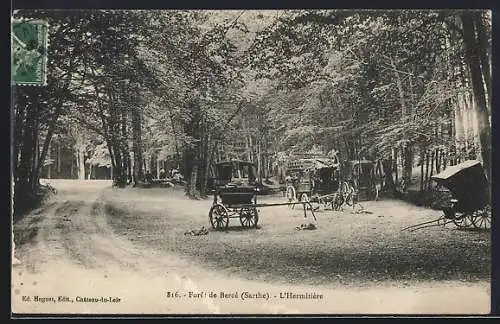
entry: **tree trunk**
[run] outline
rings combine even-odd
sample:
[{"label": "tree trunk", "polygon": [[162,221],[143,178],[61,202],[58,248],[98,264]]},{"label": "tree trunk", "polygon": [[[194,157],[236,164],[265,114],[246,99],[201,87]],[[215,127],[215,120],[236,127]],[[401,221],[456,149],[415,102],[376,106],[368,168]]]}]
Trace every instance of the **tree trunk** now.
[{"label": "tree trunk", "polygon": [[481,68],[483,76],[483,80],[485,84],[486,88],[486,94],[488,103],[489,113],[491,115],[490,102],[492,97],[491,88],[491,63],[490,59],[491,55],[491,46],[489,45],[488,36],[484,22],[484,15],[480,12],[476,12],[474,21],[475,23],[478,41],[480,48],[478,49],[479,55],[479,59],[481,64]]},{"label": "tree trunk", "polygon": [[441,170],[441,159],[440,149],[438,148],[436,148],[435,158],[436,166],[436,174],[440,172]]},{"label": "tree trunk", "polygon": [[141,118],[140,111],[138,107],[134,107],[131,114],[132,116],[132,122],[133,144],[133,181],[135,184],[139,180],[144,178],[144,174],[143,170],[142,163],[141,164],[143,154],[142,153],[142,145],[141,122]]},{"label": "tree trunk", "polygon": [[84,152],[82,148],[78,146],[77,151],[78,157],[77,155],[78,161],[78,176],[79,180],[85,180],[85,161]]},{"label": "tree trunk", "polygon": [[[56,128],[57,122],[61,114],[64,102],[63,100],[63,96],[61,96],[58,101],[53,115],[49,123],[47,135],[43,144],[42,151],[39,157],[39,163],[37,166],[37,174],[39,174],[39,170],[44,163],[46,155],[54,133]],[[72,74],[73,73],[69,72],[66,77],[65,84],[62,90],[63,92],[67,91],[71,83],[72,78]],[[71,71],[76,61],[72,60],[70,62],[70,69]]]},{"label": "tree trunk", "polygon": [[70,175],[71,179],[74,179],[74,158],[72,155],[71,160]]},{"label": "tree trunk", "polygon": [[61,145],[60,141],[57,141],[57,171],[58,177],[60,177],[61,169]]},{"label": "tree trunk", "polygon": [[[47,178],[50,179],[51,179],[52,173],[51,175],[52,163],[51,161],[47,166]],[[49,162],[51,158],[52,153],[51,155],[51,147],[49,146],[48,152]]]},{"label": "tree trunk", "polygon": [[442,155],[442,167],[443,171],[446,170],[448,161],[448,156],[446,156],[450,153],[446,152],[443,152]]},{"label": "tree trunk", "polygon": [[204,158],[204,162],[203,165],[204,167],[202,173],[203,173],[203,177],[201,179],[200,193],[202,196],[206,196],[207,190],[208,180],[210,171],[210,167],[212,162],[212,152],[210,148],[211,146],[211,137],[209,133],[207,132],[205,136],[205,142],[203,154]]},{"label": "tree trunk", "polygon": [[159,178],[160,170],[160,161],[157,155],[156,157],[156,176],[157,180]]},{"label": "tree trunk", "polygon": [[40,167],[40,154],[39,131],[39,126],[40,122],[39,117],[39,106],[38,102],[34,105],[36,111],[33,132],[32,132],[34,147],[34,151],[32,152],[33,156],[31,168],[30,180],[31,188],[30,187],[31,192],[35,192],[36,188],[37,188],[39,183]]},{"label": "tree trunk", "polygon": [[[472,12],[466,12],[461,15],[461,19],[463,27],[463,35],[466,51],[466,55],[468,66],[469,66],[476,107],[478,122],[479,134],[482,152],[481,153],[483,165],[488,179],[491,183],[491,133],[490,118],[484,89],[486,88],[483,82],[483,77],[480,64],[480,47],[476,42]],[[492,80],[485,80],[486,84]]]},{"label": "tree trunk", "polygon": [[391,58],[391,64],[394,70],[394,74],[397,88],[399,97],[401,111],[401,115],[403,119],[406,118],[407,113],[406,106],[404,91],[403,85],[399,72],[396,72],[397,68],[393,60]]},{"label": "tree trunk", "polygon": [[243,118],[241,122],[242,130],[241,128],[245,141],[245,149],[246,157],[249,162],[252,159],[251,152],[252,147],[251,149],[250,141],[248,133],[246,126],[246,123],[244,119]]},{"label": "tree trunk", "polygon": [[429,154],[428,150],[425,154],[425,177],[426,189],[429,182]]},{"label": "tree trunk", "polygon": [[422,148],[420,152],[420,169],[421,173],[420,180],[420,193],[422,194],[424,190],[424,160],[425,152],[423,148]]},{"label": "tree trunk", "polygon": [[198,180],[197,175],[198,177],[198,164],[196,161],[193,165],[191,172],[189,187],[189,196],[196,198],[200,197],[196,187]]},{"label": "tree trunk", "polygon": [[262,164],[261,149],[261,145],[260,140],[258,140],[257,145],[257,168],[258,180],[260,184],[262,181]]},{"label": "tree trunk", "polygon": [[435,153],[435,152],[433,149],[431,152],[430,169],[430,177],[432,177],[434,173]]},{"label": "tree trunk", "polygon": [[395,182],[397,185],[399,181],[398,170],[398,152],[397,148],[395,148],[393,149],[394,153],[394,168],[393,168],[395,172]]},{"label": "tree trunk", "polygon": [[248,135],[249,151],[249,160],[250,162],[254,162],[254,157],[253,150],[254,150],[253,146],[253,142],[251,134]]},{"label": "tree trunk", "polygon": [[413,150],[410,144],[409,143],[405,145],[404,149],[404,153],[403,164],[404,162],[403,169],[403,178],[407,187],[411,184],[412,171],[413,165]]}]

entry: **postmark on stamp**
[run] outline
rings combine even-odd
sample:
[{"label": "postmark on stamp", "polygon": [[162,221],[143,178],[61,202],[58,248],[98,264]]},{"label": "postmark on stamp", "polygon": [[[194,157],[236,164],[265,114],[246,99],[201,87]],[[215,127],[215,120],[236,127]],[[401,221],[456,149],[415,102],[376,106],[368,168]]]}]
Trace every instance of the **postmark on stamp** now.
[{"label": "postmark on stamp", "polygon": [[27,85],[42,86],[46,84],[47,66],[48,27],[48,22],[40,20],[18,20],[16,19],[11,22],[12,60],[11,80],[13,84],[22,85]]}]

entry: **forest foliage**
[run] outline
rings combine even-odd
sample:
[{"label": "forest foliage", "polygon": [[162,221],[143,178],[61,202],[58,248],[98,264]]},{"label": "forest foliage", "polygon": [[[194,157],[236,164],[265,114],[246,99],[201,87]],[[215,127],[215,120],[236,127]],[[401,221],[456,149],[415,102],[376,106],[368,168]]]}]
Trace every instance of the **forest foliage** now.
[{"label": "forest foliage", "polygon": [[247,159],[257,163],[261,179],[279,175],[284,162],[294,154],[315,151],[325,153],[337,151],[343,160],[364,158],[384,160],[390,185],[411,184],[413,168],[421,167],[422,188],[430,175],[464,159],[481,159],[491,180],[491,18],[486,11],[420,10],[387,11],[317,10],[222,11],[100,10],[70,11],[22,10],[13,15],[49,21],[48,84],[43,87],[13,86],[14,133],[13,144],[15,206],[28,206],[22,203],[37,193],[42,176],[92,178],[93,167],[109,168],[109,176],[121,187],[143,181],[146,172],[156,175],[161,168],[179,167],[187,182],[186,193],[193,197],[205,196],[214,163],[229,158]]}]

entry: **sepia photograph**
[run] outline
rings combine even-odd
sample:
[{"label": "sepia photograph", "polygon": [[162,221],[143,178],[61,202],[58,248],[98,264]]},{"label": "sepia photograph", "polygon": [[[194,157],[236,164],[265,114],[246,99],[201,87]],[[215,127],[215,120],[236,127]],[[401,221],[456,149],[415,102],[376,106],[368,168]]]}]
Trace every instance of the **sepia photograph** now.
[{"label": "sepia photograph", "polygon": [[376,314],[423,315],[481,315],[491,313],[492,133],[492,19],[490,10],[412,9],[276,9],[270,10],[174,9],[20,9],[11,11],[11,218],[12,222],[11,313],[17,317],[30,314],[212,316]]}]

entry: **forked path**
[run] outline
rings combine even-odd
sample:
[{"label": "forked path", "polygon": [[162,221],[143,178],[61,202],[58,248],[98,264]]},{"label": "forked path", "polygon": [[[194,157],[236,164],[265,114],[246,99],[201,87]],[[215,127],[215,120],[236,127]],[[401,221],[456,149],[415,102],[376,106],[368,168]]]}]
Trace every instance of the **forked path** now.
[{"label": "forked path", "polygon": [[[104,206],[100,201],[101,192],[111,184],[106,181],[54,181],[58,193],[46,206],[29,214],[15,226],[16,238],[16,256],[22,263],[12,267],[12,303],[14,312],[25,313],[50,313],[207,314],[251,314],[308,313],[319,314],[342,313],[399,313],[404,314],[427,313],[488,313],[490,303],[489,282],[467,283],[455,281],[439,283],[424,283],[407,287],[343,288],[297,284],[278,284],[247,280],[210,270],[190,258],[156,247],[146,247],[115,233],[106,220]],[[286,298],[286,293],[323,295],[323,299],[300,299]],[[81,302],[85,299],[94,298],[102,302]],[[228,298],[221,298],[221,292]]]}]

